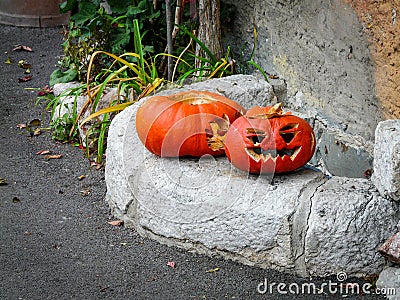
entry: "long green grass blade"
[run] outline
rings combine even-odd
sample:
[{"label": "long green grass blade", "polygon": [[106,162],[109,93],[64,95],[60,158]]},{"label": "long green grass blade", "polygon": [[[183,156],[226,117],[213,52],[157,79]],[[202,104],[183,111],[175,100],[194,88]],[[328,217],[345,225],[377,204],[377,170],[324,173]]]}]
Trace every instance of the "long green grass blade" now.
[{"label": "long green grass blade", "polygon": [[[140,29],[139,24],[137,19],[134,19],[133,21],[134,39],[135,51],[138,55],[139,53],[139,62],[142,72],[144,72],[145,68],[144,57],[143,53],[142,38],[140,33]],[[146,84],[149,82],[145,82]]]},{"label": "long green grass blade", "polygon": [[179,27],[178,28],[191,37],[201,48],[210,58],[212,61],[212,65],[213,65],[218,61],[217,59],[211,51],[206,47],[204,43],[200,41],[197,37],[184,26],[178,25],[177,24],[175,25]]},{"label": "long green grass blade", "polygon": [[263,76],[266,81],[269,82],[268,77],[268,76],[264,70],[256,63],[253,61],[248,61],[247,63],[255,67]]},{"label": "long green grass blade", "polygon": [[127,102],[125,103],[124,103],[113,106],[108,107],[95,112],[83,120],[80,124],[80,126],[81,126],[90,120],[94,118],[103,114],[121,111],[133,104],[135,102]]}]

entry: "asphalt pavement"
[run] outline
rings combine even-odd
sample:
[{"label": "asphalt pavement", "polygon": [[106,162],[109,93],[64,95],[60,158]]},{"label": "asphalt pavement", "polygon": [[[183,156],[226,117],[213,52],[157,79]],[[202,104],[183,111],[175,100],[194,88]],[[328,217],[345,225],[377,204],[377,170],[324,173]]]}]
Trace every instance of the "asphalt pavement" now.
[{"label": "asphalt pavement", "polygon": [[[334,276],[329,278],[300,278],[275,271],[248,266],[216,257],[210,257],[163,245],[138,235],[134,230],[111,225],[107,222],[114,220],[104,200],[106,189],[103,170],[96,170],[85,157],[83,152],[78,148],[52,140],[50,131],[42,130],[41,134],[33,136],[19,125],[28,123],[35,118],[41,120],[44,128],[48,126],[49,113],[45,111],[43,105],[36,105],[37,88],[46,86],[62,52],[62,39],[61,28],[25,28],[0,25],[1,70],[0,76],[0,180],[5,179],[7,184],[0,184],[0,299],[210,299],[384,299],[374,295],[345,293]],[[24,82],[25,70],[17,66],[21,59],[31,64],[31,79]],[[51,155],[63,155],[58,159],[50,159],[38,154],[42,150],[51,151]],[[13,50],[18,44],[32,48],[33,52]],[[355,283],[361,286],[367,282],[350,278],[344,283]],[[312,284],[318,289],[301,291],[304,284]],[[333,282],[332,289],[320,289],[321,285]],[[277,287],[280,283],[282,288],[279,292]]]}]

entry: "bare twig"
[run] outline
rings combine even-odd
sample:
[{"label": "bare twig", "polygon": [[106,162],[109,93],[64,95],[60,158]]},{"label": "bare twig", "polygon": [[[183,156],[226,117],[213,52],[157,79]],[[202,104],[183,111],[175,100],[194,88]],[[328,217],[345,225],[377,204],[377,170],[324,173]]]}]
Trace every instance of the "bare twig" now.
[{"label": "bare twig", "polygon": [[171,9],[171,0],[166,0],[166,12],[167,32],[167,51],[168,55],[167,60],[168,80],[171,81],[172,79],[172,57],[171,57],[173,50],[172,31]]}]

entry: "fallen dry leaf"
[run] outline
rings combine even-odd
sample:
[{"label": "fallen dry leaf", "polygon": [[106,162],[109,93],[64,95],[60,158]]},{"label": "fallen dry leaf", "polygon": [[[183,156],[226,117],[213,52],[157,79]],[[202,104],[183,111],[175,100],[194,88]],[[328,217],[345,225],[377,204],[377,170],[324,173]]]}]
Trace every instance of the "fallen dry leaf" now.
[{"label": "fallen dry leaf", "polygon": [[80,180],[81,180],[85,178],[87,176],[84,175],[82,175],[77,178]]},{"label": "fallen dry leaf", "polygon": [[110,221],[107,223],[113,226],[120,226],[125,222],[122,220],[117,220],[113,221]]},{"label": "fallen dry leaf", "polygon": [[52,153],[51,152],[51,150],[41,150],[37,152],[36,155],[44,155]]},{"label": "fallen dry leaf", "polygon": [[52,89],[47,85],[41,89],[38,93],[38,96],[45,96],[45,95],[53,93],[53,89]]},{"label": "fallen dry leaf", "polygon": [[173,261],[169,261],[168,263],[167,261],[167,266],[172,267],[170,268],[175,268],[175,262]]},{"label": "fallen dry leaf", "polygon": [[6,61],[3,63],[8,64],[12,64],[12,62],[10,58],[8,57]]},{"label": "fallen dry leaf", "polygon": [[12,51],[22,51],[33,52],[32,48],[27,46],[21,45],[19,45],[15,47]]},{"label": "fallen dry leaf", "polygon": [[41,134],[41,132],[40,128],[38,128],[34,130],[33,133],[34,136],[37,136]]},{"label": "fallen dry leaf", "polygon": [[17,128],[22,129],[26,128],[27,127],[26,124],[20,123],[18,125],[17,123]]},{"label": "fallen dry leaf", "polygon": [[0,178],[0,185],[7,185],[8,184],[6,179],[4,178]]},{"label": "fallen dry leaf", "polygon": [[85,190],[80,191],[80,192],[82,196],[87,196],[91,194],[90,190],[87,189]]},{"label": "fallen dry leaf", "polygon": [[212,269],[205,271],[208,273],[214,273],[219,271],[221,269],[217,267],[217,268]]},{"label": "fallen dry leaf", "polygon": [[29,69],[31,66],[28,62],[24,60],[20,60],[19,62],[18,60],[18,67],[25,69]]},{"label": "fallen dry leaf", "polygon": [[271,79],[279,79],[279,76],[275,74],[270,74],[267,76]]},{"label": "fallen dry leaf", "polygon": [[57,154],[53,155],[46,155],[45,158],[48,159],[59,159],[63,157],[63,155],[61,154]]},{"label": "fallen dry leaf", "polygon": [[19,203],[20,201],[21,200],[17,197],[13,197],[12,202],[15,203]]},{"label": "fallen dry leaf", "polygon": [[19,83],[26,82],[31,80],[33,76],[31,75],[29,75],[22,78],[19,78],[18,81]]},{"label": "fallen dry leaf", "polygon": [[103,164],[101,163],[99,163],[92,161],[90,164],[91,167],[95,167],[96,170],[98,170],[102,168],[103,166]]}]

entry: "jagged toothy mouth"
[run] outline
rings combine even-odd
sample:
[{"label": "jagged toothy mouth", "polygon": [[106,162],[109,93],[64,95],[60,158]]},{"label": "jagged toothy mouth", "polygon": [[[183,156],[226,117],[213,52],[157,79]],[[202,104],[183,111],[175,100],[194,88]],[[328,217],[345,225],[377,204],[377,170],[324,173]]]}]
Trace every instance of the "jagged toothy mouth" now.
[{"label": "jagged toothy mouth", "polygon": [[268,150],[265,150],[259,147],[254,147],[256,148],[247,148],[245,149],[248,155],[252,158],[257,162],[261,160],[266,161],[270,159],[274,161],[276,161],[278,157],[282,159],[286,156],[290,158],[293,161],[299,152],[301,148],[302,147],[297,147],[293,149]]}]

